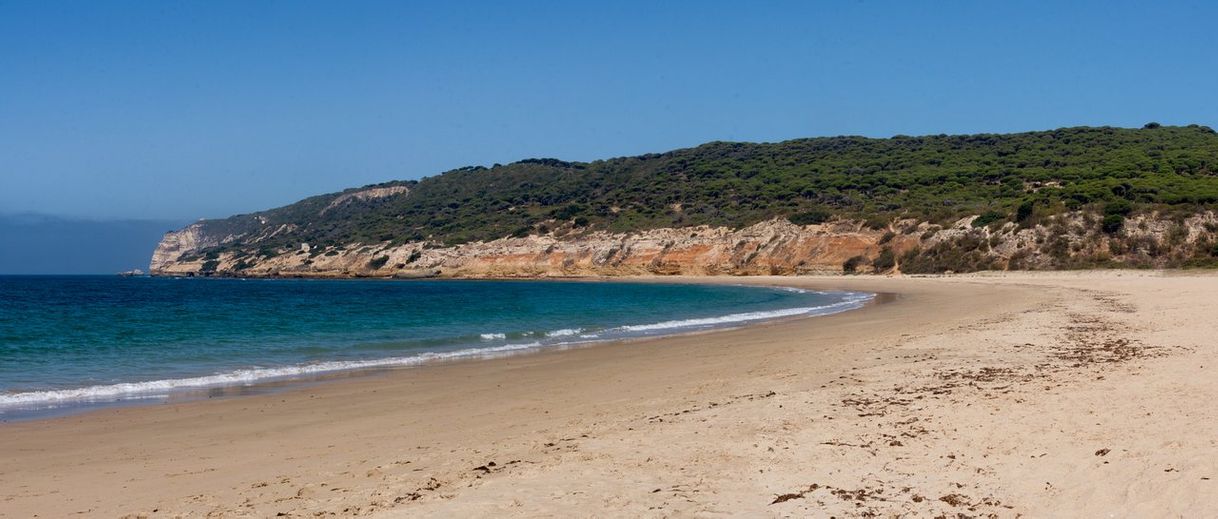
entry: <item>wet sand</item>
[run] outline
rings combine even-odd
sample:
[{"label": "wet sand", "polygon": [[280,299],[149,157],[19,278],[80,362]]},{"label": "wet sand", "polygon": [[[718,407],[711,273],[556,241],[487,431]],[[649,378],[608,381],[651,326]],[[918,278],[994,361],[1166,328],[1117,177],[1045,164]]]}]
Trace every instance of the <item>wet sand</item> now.
[{"label": "wet sand", "polygon": [[913,514],[919,516],[1214,516],[1218,511],[1218,376],[1218,325],[1213,318],[1218,276],[1116,271],[916,278],[697,278],[691,282],[760,283],[889,293],[889,302],[842,314],[754,326],[743,329],[402,370],[240,398],[100,410],[86,414],[0,426],[0,515],[13,517],[118,516],[485,516],[849,516]]}]

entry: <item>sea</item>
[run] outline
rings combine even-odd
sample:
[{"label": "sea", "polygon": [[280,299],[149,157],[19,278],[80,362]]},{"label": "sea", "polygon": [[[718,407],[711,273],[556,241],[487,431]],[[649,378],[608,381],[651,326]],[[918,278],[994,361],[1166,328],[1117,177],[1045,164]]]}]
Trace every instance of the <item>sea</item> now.
[{"label": "sea", "polygon": [[867,293],[814,291],[783,287],[588,281],[336,280],[176,278],[99,276],[0,276],[0,420],[9,421],[62,414],[105,406],[152,403],[235,394],[294,383],[313,383],[328,375],[410,367],[462,359],[491,358],[619,340],[742,326],[782,318],[823,315],[859,308],[873,296]]}]

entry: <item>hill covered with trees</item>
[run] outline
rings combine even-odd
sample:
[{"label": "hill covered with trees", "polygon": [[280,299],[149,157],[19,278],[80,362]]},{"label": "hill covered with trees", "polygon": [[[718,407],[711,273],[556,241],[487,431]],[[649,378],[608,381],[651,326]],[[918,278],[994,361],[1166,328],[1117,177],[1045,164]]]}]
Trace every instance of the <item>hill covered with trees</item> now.
[{"label": "hill covered with trees", "polygon": [[971,225],[998,229],[1009,223],[1024,229],[1066,214],[1094,215],[1100,232],[1115,234],[1135,215],[1182,218],[1212,209],[1218,202],[1218,134],[1204,126],[1169,127],[1151,123],[1140,129],[1082,127],[1011,134],[807,138],[774,143],[713,142],[689,149],[588,162],[530,159],[504,165],[466,167],[416,181],[397,181],[314,197],[281,208],[197,224],[203,243],[185,257],[232,252],[270,256],[301,247],[322,248],[420,243],[439,248],[512,237],[555,234],[571,238],[595,232],[628,233],[667,228],[706,226],[739,229],[778,217],[799,225],[855,221],[875,230],[895,230],[901,220],[946,227],[965,217],[978,216]]}]

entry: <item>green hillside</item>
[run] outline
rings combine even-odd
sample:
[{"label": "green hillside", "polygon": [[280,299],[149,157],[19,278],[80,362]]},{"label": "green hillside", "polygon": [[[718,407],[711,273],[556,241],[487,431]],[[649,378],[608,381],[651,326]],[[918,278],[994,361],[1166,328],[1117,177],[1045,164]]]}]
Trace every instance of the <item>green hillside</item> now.
[{"label": "green hillside", "polygon": [[851,137],[812,138],[765,144],[716,142],[670,152],[581,163],[535,158],[506,165],[462,168],[417,181],[393,181],[380,186],[407,186],[410,194],[367,200],[355,200],[327,209],[342,193],[318,196],[284,207],[254,214],[203,222],[206,234],[245,236],[225,248],[248,245],[257,234],[259,247],[296,247],[301,241],[317,245],[432,240],[445,245],[562,229],[623,231],[708,224],[741,227],[776,216],[787,216],[797,223],[813,223],[836,217],[865,220],[878,227],[898,217],[945,223],[966,215],[982,214],[985,222],[1032,219],[1083,207],[1119,216],[1151,208],[1189,213],[1218,202],[1218,134],[1204,126],[1171,127],[1152,124],[1140,129],[1080,127],[1029,133],[877,138]]}]

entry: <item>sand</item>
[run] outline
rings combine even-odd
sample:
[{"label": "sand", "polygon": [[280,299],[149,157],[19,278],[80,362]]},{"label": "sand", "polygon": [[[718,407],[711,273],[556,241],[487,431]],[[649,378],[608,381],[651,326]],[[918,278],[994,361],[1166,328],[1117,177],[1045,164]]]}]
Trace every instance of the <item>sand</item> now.
[{"label": "sand", "polygon": [[174,516],[594,517],[783,516],[1212,517],[1218,515],[1218,370],[1218,276],[1115,271],[915,278],[770,278],[694,279],[698,282],[744,282],[877,291],[889,302],[842,314],[763,325],[736,330],[403,370],[304,387],[273,394],[105,410],[49,420],[0,424],[0,514],[7,517]]}]

